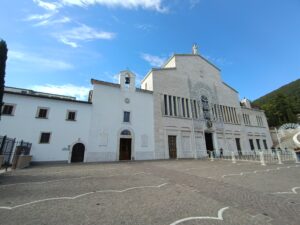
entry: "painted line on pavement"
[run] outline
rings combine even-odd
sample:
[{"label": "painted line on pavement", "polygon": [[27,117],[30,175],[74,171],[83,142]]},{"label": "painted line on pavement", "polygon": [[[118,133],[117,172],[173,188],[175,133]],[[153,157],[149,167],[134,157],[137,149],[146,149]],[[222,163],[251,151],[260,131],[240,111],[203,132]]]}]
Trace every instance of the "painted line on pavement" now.
[{"label": "painted line on pavement", "polygon": [[276,192],[271,194],[297,194],[299,193],[295,190],[300,189],[300,187],[293,187],[290,192]]},{"label": "painted line on pavement", "polygon": [[[262,173],[274,171],[278,171],[282,169],[287,169],[299,167],[299,165],[294,165],[296,166],[279,167],[278,167],[275,169],[258,170],[252,171],[243,172],[239,173],[227,174],[220,176],[223,178],[231,176],[241,176],[249,174],[253,174]],[[206,177],[209,178],[213,178],[211,177]]]},{"label": "painted line on pavement", "polygon": [[216,217],[203,216],[201,217],[190,217],[178,220],[170,224],[171,225],[175,225],[186,222],[186,221],[197,220],[218,220],[222,221],[224,220],[223,218],[223,214],[225,210],[229,209],[229,207],[225,207],[221,209],[218,212],[218,216]]},{"label": "painted line on pavement", "polygon": [[121,190],[101,190],[90,192],[85,193],[71,197],[62,197],[50,198],[42,199],[34,201],[29,202],[22,204],[10,207],[8,206],[0,206],[0,209],[10,210],[26,206],[39,203],[48,201],[63,200],[74,200],[78,198],[93,194],[98,193],[123,193],[129,191],[138,189],[155,188],[160,188],[168,184],[166,183],[161,184],[156,186],[138,186],[125,189]]}]

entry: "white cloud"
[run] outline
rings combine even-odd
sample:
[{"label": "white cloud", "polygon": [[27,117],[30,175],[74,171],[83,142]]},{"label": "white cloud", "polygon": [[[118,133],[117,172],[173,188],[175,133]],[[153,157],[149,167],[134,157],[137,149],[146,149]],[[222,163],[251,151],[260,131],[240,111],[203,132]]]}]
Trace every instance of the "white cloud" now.
[{"label": "white cloud", "polygon": [[77,48],[78,46],[78,44],[74,42],[70,41],[67,39],[63,37],[59,37],[59,41],[61,41],[61,42],[74,48]]},{"label": "white cloud", "polygon": [[146,9],[155,10],[159,12],[166,12],[167,8],[163,7],[162,4],[162,0],[60,0],[61,4],[65,5],[69,5],[71,6],[73,5],[82,7],[86,7],[90,5],[94,5],[96,4],[103,5],[109,7],[121,7],[129,9],[135,9],[139,8]]},{"label": "white cloud", "polygon": [[42,20],[39,22],[34,25],[36,26],[44,26],[58,24],[62,24],[71,22],[71,19],[68,17],[63,17],[59,19],[55,19],[51,20],[51,19]]},{"label": "white cloud", "polygon": [[60,9],[60,4],[56,2],[57,3],[44,2],[46,1],[38,0],[33,0],[33,2],[37,4],[40,7],[46,9],[44,10],[53,11],[57,11],[58,9],[59,7]]},{"label": "white cloud", "polygon": [[102,39],[109,40],[114,38],[115,37],[115,33],[102,31],[95,30],[95,29],[83,24],[78,27],[65,31],[61,33],[53,35],[59,40],[59,41],[72,47],[78,47],[78,45],[75,41],[88,41],[98,39]]},{"label": "white cloud", "polygon": [[142,59],[143,59],[148,62],[151,66],[156,67],[161,67],[166,60],[166,58],[161,57],[148,54],[144,53],[141,54]]},{"label": "white cloud", "polygon": [[29,87],[29,88],[39,92],[51,93],[54,94],[70,96],[76,97],[76,99],[83,100],[87,100],[88,95],[90,90],[91,90],[90,87],[80,86],[76,86],[72,84],[57,85],[47,84],[45,85],[36,85]]},{"label": "white cloud", "polygon": [[42,26],[58,24],[68,23],[72,21],[71,20],[70,18],[65,16],[55,19],[54,17],[56,16],[57,12],[49,12],[51,13],[40,14],[36,14],[30,15],[24,20],[27,21],[35,21],[37,22],[33,25],[36,26]]},{"label": "white cloud", "polygon": [[45,20],[53,16],[53,13],[47,13],[45,14],[39,14],[29,15],[25,20],[29,21],[36,20]]},{"label": "white cloud", "polygon": [[112,82],[115,83],[119,83],[119,74],[116,74],[112,76]]},{"label": "white cloud", "polygon": [[38,21],[33,25],[36,26],[43,26],[50,25],[67,23],[71,22],[71,19],[69,17],[63,16],[59,18],[57,18],[57,16],[59,12],[59,8],[63,7],[62,6],[61,4],[56,2],[52,3],[39,0],[33,0],[35,4],[36,3],[39,6],[43,8],[48,12],[44,14],[36,14],[30,15],[24,20],[29,21]]},{"label": "white cloud", "polygon": [[46,9],[44,10],[53,11],[57,11],[61,8],[65,6],[70,6],[87,7],[91,5],[96,5],[96,4],[105,6],[110,7],[120,7],[128,9],[136,9],[140,8],[150,10],[154,10],[163,13],[168,11],[167,7],[164,7],[162,4],[163,0],[58,0],[55,2],[51,2],[39,0],[33,0],[34,4],[35,3],[40,7]]},{"label": "white cloud", "polygon": [[28,53],[17,51],[9,50],[8,53],[8,58],[9,62],[16,62],[16,61],[20,62],[24,62],[29,64],[33,67],[37,67],[46,69],[63,70],[68,70],[73,68],[73,65],[70,64],[61,60],[44,58],[39,55]]}]

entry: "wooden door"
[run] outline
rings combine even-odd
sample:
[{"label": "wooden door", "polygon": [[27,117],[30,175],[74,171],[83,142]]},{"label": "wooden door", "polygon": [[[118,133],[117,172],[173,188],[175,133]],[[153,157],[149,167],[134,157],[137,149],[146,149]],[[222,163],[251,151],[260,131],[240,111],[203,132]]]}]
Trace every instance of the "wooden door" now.
[{"label": "wooden door", "polygon": [[119,160],[131,160],[131,139],[127,138],[121,138],[120,141],[120,147]]},{"label": "wooden door", "polygon": [[177,157],[177,153],[176,140],[176,136],[168,136],[169,153],[170,160],[171,159],[176,159]]}]

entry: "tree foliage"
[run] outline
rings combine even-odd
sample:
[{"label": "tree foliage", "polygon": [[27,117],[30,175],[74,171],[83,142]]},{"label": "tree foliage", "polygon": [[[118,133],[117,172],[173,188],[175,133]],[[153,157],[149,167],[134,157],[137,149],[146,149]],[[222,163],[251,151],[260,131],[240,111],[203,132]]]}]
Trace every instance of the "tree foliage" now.
[{"label": "tree foliage", "polygon": [[276,90],[254,101],[253,105],[265,110],[268,120],[269,126],[274,127],[280,126],[285,123],[293,123],[297,122],[297,114],[300,114],[300,79],[295,81]]},{"label": "tree foliage", "polygon": [[[3,100],[4,89],[5,81],[5,72],[7,56],[8,49],[7,48],[6,42],[4,40],[0,40],[0,110],[1,108],[2,110]],[[1,115],[1,110],[0,111],[0,117]]]}]

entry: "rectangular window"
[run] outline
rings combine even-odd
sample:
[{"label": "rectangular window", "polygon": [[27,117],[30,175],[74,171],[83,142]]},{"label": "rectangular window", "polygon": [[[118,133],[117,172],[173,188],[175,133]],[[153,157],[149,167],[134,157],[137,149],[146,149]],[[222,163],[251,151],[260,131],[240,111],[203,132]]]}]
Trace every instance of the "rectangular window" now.
[{"label": "rectangular window", "polygon": [[48,108],[38,108],[37,114],[37,118],[42,118],[47,119],[48,117]]},{"label": "rectangular window", "polygon": [[237,124],[239,124],[238,116],[237,115],[236,108],[233,108],[233,111],[236,125]]},{"label": "rectangular window", "polygon": [[174,116],[177,116],[177,109],[176,98],[174,95],[173,100],[174,114]]},{"label": "rectangular window", "polygon": [[247,125],[251,125],[250,120],[250,116],[247,114],[243,114],[244,124]]},{"label": "rectangular window", "polygon": [[197,105],[196,100],[193,100],[194,109],[195,113],[195,117],[197,120],[198,116],[197,109]]},{"label": "rectangular window", "polygon": [[230,122],[234,124],[235,122],[234,123],[233,109],[232,107],[228,107],[230,116]]},{"label": "rectangular window", "polygon": [[4,104],[2,110],[2,115],[11,115],[12,116],[14,112],[14,105],[6,104]]},{"label": "rectangular window", "polygon": [[235,138],[237,149],[238,151],[242,151],[241,150],[240,138]]},{"label": "rectangular window", "polygon": [[249,139],[250,146],[251,150],[255,150],[254,144],[252,139]]},{"label": "rectangular window", "polygon": [[231,111],[230,110],[231,107],[226,107],[227,110],[229,123],[232,123]]},{"label": "rectangular window", "polygon": [[50,143],[50,139],[51,133],[49,132],[42,132],[41,134],[39,143],[42,144],[46,144]]},{"label": "rectangular window", "polygon": [[188,119],[190,117],[189,106],[189,101],[190,100],[186,99],[186,105],[187,115]]},{"label": "rectangular window", "polygon": [[182,109],[183,117],[185,117],[185,105],[184,98],[182,98]]},{"label": "rectangular window", "polygon": [[172,96],[169,96],[169,111],[171,117],[173,115],[172,110]]},{"label": "rectangular window", "polygon": [[260,141],[259,139],[256,139],[257,146],[259,150],[261,150]]},{"label": "rectangular window", "polygon": [[219,105],[217,106],[218,110],[219,116],[220,121],[224,122],[223,114],[221,113],[223,113],[222,110],[221,106]]},{"label": "rectangular window", "polygon": [[264,126],[262,117],[260,116],[258,116],[259,124],[260,127],[263,127]]},{"label": "rectangular window", "polygon": [[265,140],[263,140],[263,142],[265,150],[269,150],[268,149],[267,141]]},{"label": "rectangular window", "polygon": [[214,106],[215,116],[215,120],[218,121],[219,121],[219,118],[217,106],[215,103],[214,105],[213,108]]},{"label": "rectangular window", "polygon": [[167,100],[167,95],[164,95],[164,115],[168,115],[168,111]]},{"label": "rectangular window", "polygon": [[225,111],[224,109],[225,113],[226,122],[229,123],[230,121],[229,115],[228,108],[229,107],[225,106],[224,107]]},{"label": "rectangular window", "polygon": [[181,116],[182,116],[181,107],[180,108],[181,104],[180,97],[177,97],[177,103],[178,115]]},{"label": "rectangular window", "polygon": [[193,101],[194,100],[190,99],[189,104],[191,107],[191,112],[192,116],[191,114],[192,118],[195,118],[195,114],[193,105]]},{"label": "rectangular window", "polygon": [[225,124],[227,122],[227,118],[225,112],[225,108],[222,104],[221,106],[221,110],[223,121]]},{"label": "rectangular window", "polygon": [[126,111],[124,111],[123,120],[123,122],[130,122],[130,112]]},{"label": "rectangular window", "polygon": [[67,114],[67,120],[71,121],[75,121],[76,119],[76,111],[68,111]]},{"label": "rectangular window", "polygon": [[196,101],[197,108],[198,114],[198,118],[201,118],[201,112],[202,114],[201,109],[202,111],[201,106],[201,102],[200,101]]}]

